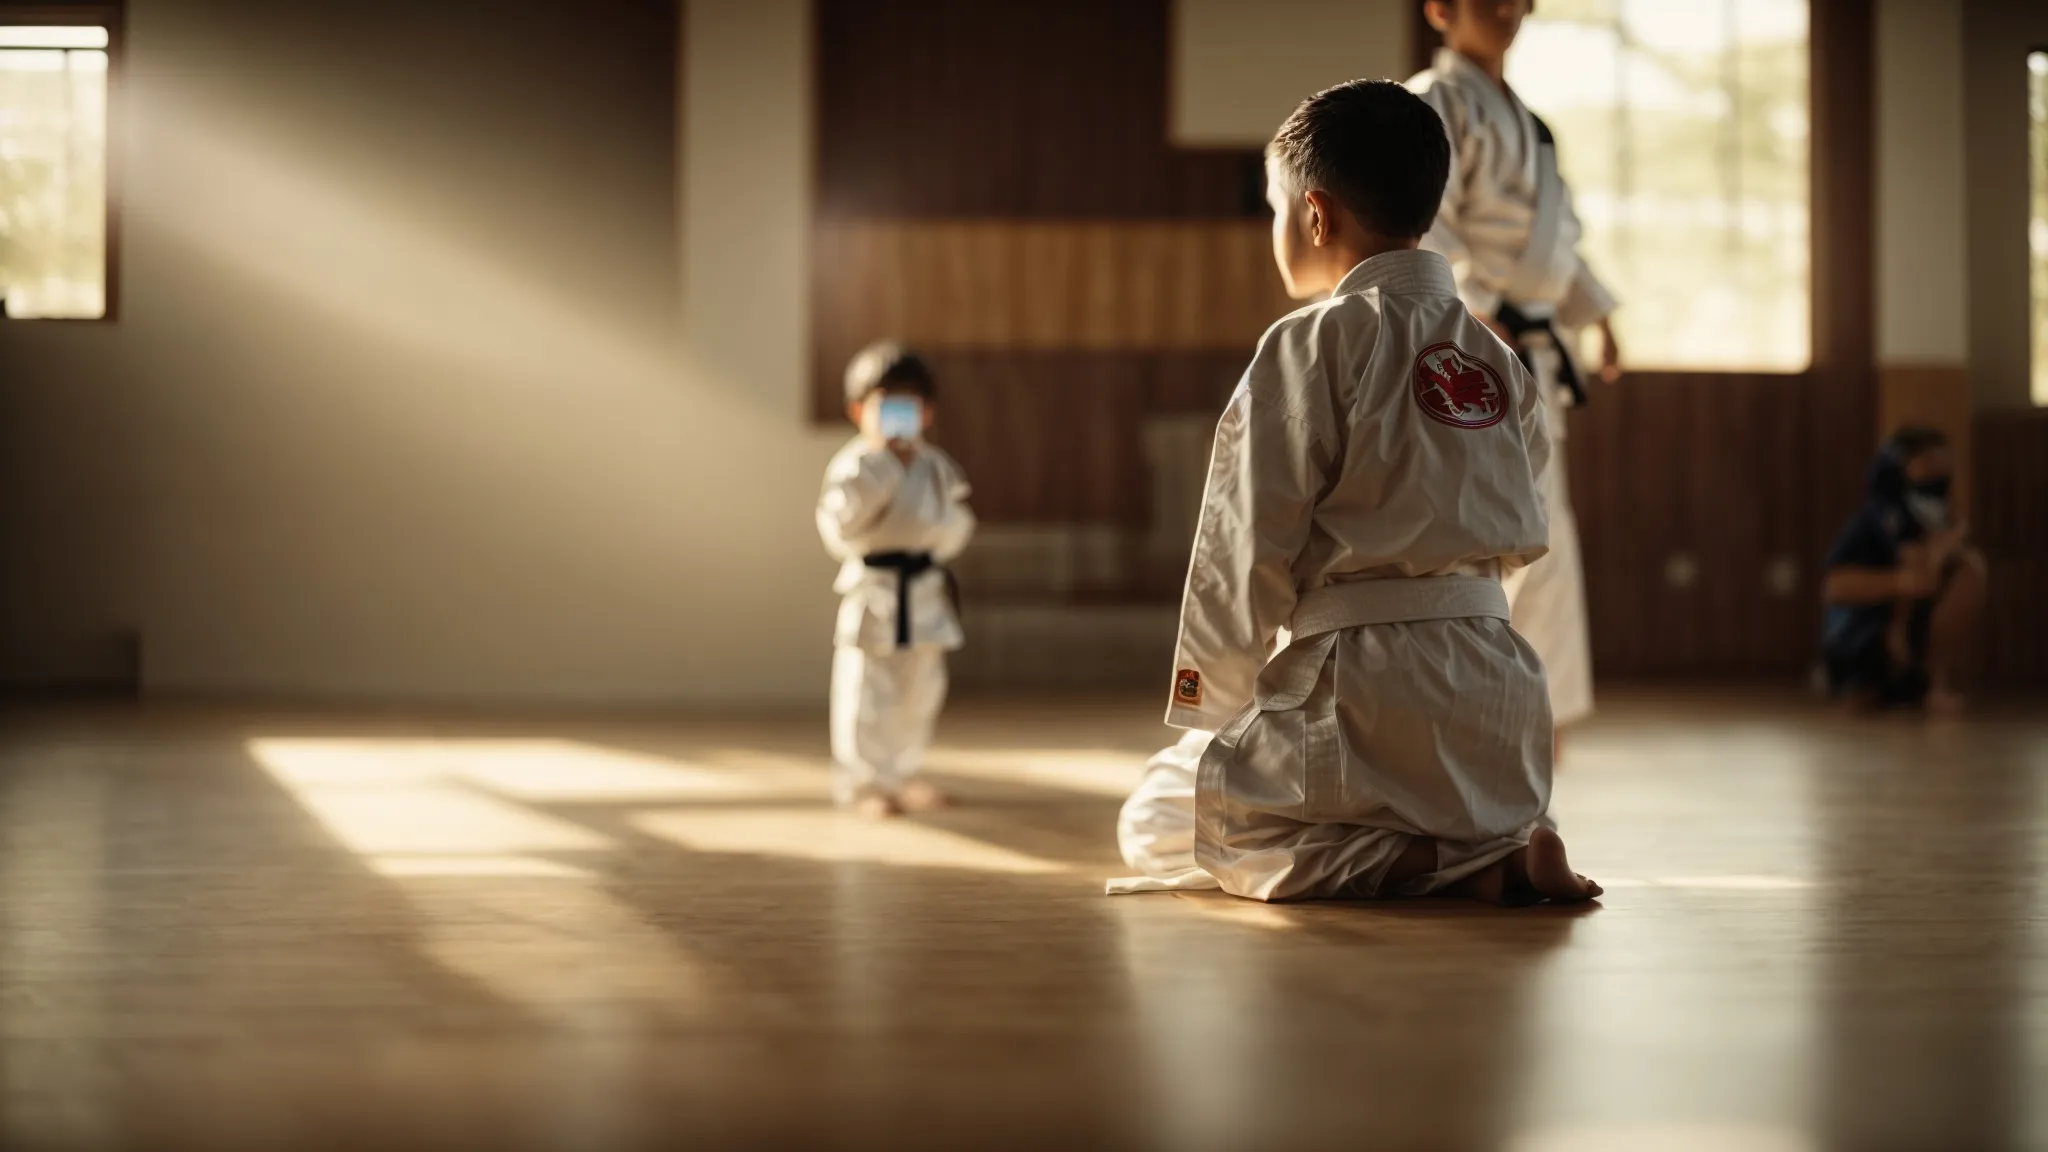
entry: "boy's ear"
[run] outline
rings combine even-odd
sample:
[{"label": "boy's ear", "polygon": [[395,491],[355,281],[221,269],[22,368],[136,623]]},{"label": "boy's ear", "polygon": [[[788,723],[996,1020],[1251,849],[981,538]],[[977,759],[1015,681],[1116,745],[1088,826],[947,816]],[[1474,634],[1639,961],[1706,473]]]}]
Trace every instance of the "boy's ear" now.
[{"label": "boy's ear", "polygon": [[1447,32],[1452,19],[1452,4],[1446,0],[1425,0],[1423,11],[1426,20],[1433,29],[1440,34]]},{"label": "boy's ear", "polygon": [[1336,231],[1336,221],[1334,215],[1334,202],[1325,192],[1311,191],[1303,195],[1308,211],[1307,221],[1309,237],[1315,247],[1327,246]]}]

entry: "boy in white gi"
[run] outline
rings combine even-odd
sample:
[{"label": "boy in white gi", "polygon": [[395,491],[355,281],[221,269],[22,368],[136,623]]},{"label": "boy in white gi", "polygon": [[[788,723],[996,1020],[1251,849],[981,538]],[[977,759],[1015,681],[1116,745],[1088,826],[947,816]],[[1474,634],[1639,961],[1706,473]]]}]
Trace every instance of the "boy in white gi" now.
[{"label": "boy in white gi", "polygon": [[1576,253],[1581,228],[1557,166],[1552,135],[1504,83],[1505,57],[1531,7],[1531,0],[1428,0],[1424,14],[1446,41],[1430,68],[1407,83],[1440,114],[1451,138],[1453,162],[1440,210],[1422,245],[1452,260],[1461,297],[1517,354],[1537,379],[1541,397],[1550,405],[1551,465],[1540,478],[1550,521],[1549,554],[1508,580],[1513,626],[1529,640],[1545,663],[1554,722],[1562,728],[1592,712],[1592,676],[1579,541],[1568,491],[1565,457],[1566,408],[1585,397],[1569,345],[1558,333],[1596,325],[1602,337],[1602,378],[1610,382],[1619,376],[1619,352],[1608,319],[1616,301]]},{"label": "boy in white gi", "polygon": [[1511,353],[1461,303],[1448,262],[1416,247],[1436,215],[1450,159],[1437,114],[1397,83],[1356,80],[1311,97],[1284,124],[1267,150],[1276,260],[1293,297],[1329,296],[1269,328],[1219,423],[1184,600],[1168,724],[1196,732],[1154,766],[1197,753],[1192,870],[1171,874],[1171,832],[1127,808],[1123,848],[1156,875],[1111,888],[1213,887],[1260,900],[1456,894],[1499,903],[1589,899],[1601,890],[1570,870],[1561,839],[1544,824],[1551,783],[1551,727],[1542,663],[1510,626],[1501,575],[1544,553],[1547,526],[1536,480],[1549,459],[1541,397]]},{"label": "boy in white gi", "polygon": [[830,726],[837,803],[877,818],[945,805],[945,796],[917,775],[947,691],[945,653],[960,647],[963,639],[947,564],[964,550],[976,523],[965,502],[970,491],[959,465],[921,436],[932,420],[937,385],[924,361],[893,343],[878,343],[858,353],[845,372],[847,412],[861,433],[828,464],[815,518],[826,549],[842,566],[834,588],[844,596],[837,621],[830,703]]}]

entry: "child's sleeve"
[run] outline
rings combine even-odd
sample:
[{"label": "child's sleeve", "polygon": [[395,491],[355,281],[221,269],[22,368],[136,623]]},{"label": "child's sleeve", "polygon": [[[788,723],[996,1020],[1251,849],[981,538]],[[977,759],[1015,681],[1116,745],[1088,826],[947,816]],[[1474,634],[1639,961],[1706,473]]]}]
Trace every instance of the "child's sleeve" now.
[{"label": "child's sleeve", "polygon": [[1183,728],[1216,730],[1251,699],[1256,678],[1272,651],[1279,630],[1289,624],[1297,598],[1293,564],[1307,543],[1315,506],[1332,459],[1325,436],[1318,434],[1317,420],[1329,420],[1328,408],[1289,400],[1329,395],[1324,375],[1336,358],[1315,347],[1316,325],[1284,321],[1267,336],[1219,422],[1183,601],[1168,724]]},{"label": "child's sleeve", "polygon": [[[1548,502],[1544,494],[1549,491],[1549,470],[1558,463],[1549,428],[1549,399],[1543,389],[1517,358],[1510,354],[1505,361],[1516,384],[1517,417],[1534,486],[1534,512],[1548,524]],[[1547,545],[1530,551],[1501,557],[1503,572],[1526,566],[1550,551]]]},{"label": "child's sleeve", "polygon": [[1470,274],[1470,251],[1465,237],[1464,214],[1479,167],[1479,135],[1467,129],[1466,114],[1452,86],[1433,82],[1415,94],[1436,111],[1445,127],[1451,150],[1451,165],[1437,216],[1421,243],[1424,249],[1442,254],[1454,267],[1461,297],[1475,314],[1491,317],[1499,308],[1499,294],[1480,285]]},{"label": "child's sleeve", "polygon": [[888,450],[877,448],[857,455],[839,457],[828,468],[816,512],[817,528],[829,554],[843,560],[866,554],[865,537],[886,514],[906,474],[903,464]]}]

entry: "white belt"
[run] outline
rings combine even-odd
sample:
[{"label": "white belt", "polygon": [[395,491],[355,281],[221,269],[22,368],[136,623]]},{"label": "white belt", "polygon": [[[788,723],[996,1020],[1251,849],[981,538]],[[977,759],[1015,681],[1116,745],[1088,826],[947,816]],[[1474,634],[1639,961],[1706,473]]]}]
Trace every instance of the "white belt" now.
[{"label": "white belt", "polygon": [[1498,578],[1464,575],[1448,575],[1431,577],[1368,579],[1334,584],[1308,592],[1299,598],[1289,629],[1294,640],[1354,627],[1423,621],[1480,617],[1510,620],[1509,602]]}]

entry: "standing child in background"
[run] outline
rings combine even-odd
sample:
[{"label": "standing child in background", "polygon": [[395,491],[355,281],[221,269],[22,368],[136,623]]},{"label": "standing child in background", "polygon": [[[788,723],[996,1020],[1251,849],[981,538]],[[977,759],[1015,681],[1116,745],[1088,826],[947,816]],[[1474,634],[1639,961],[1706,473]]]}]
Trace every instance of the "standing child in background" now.
[{"label": "standing child in background", "polygon": [[1968,542],[1967,525],[1952,521],[1948,502],[1953,463],[1943,434],[1934,429],[1913,427],[1895,432],[1880,451],[1868,474],[1868,499],[1842,531],[1827,560],[1823,594],[1825,602],[1823,654],[1831,690],[1871,709],[1923,706],[1935,714],[1959,711],[1963,703],[1950,678],[1959,650],[1976,631],[1986,595],[1986,561]]},{"label": "standing child in background", "polygon": [[1470,309],[1514,350],[1535,378],[1546,405],[1553,450],[1542,484],[1550,523],[1549,554],[1509,581],[1513,626],[1527,638],[1545,663],[1555,724],[1562,728],[1590,714],[1594,699],[1580,546],[1568,490],[1565,445],[1567,408],[1586,399],[1570,346],[1558,332],[1597,324],[1603,343],[1602,379],[1611,382],[1619,377],[1619,351],[1608,319],[1616,301],[1576,253],[1581,229],[1561,176],[1550,131],[1505,84],[1505,58],[1532,6],[1530,0],[1428,0],[1424,15],[1445,39],[1431,66],[1408,83],[1441,116],[1452,143],[1452,167],[1440,211],[1422,246],[1450,258],[1458,274],[1458,291]]},{"label": "standing child in background", "polygon": [[1516,359],[1461,302],[1448,262],[1416,247],[1437,213],[1449,164],[1448,140],[1434,111],[1395,82],[1353,81],[1311,97],[1282,126],[1266,153],[1276,261],[1293,298],[1329,297],[1280,319],[1265,335],[1220,420],[1184,597],[1168,724],[1196,733],[1156,760],[1151,782],[1168,782],[1176,760],[1197,754],[1191,868],[1178,872],[1170,804],[1127,806],[1120,831],[1124,852],[1152,874],[1110,889],[1214,887],[1259,900],[1454,894],[1499,903],[1589,899],[1601,890],[1570,870],[1563,843],[1545,822],[1551,782],[1551,722],[1541,661],[1511,626],[1501,575],[1543,554],[1547,528],[1537,480],[1549,460],[1541,397]]},{"label": "standing child in background", "polygon": [[852,359],[845,376],[847,415],[861,431],[828,465],[815,519],[828,552],[843,565],[834,587],[843,597],[837,621],[830,705],[835,801],[875,818],[942,806],[947,798],[918,774],[947,691],[946,654],[964,642],[950,576],[942,566],[963,552],[976,523],[965,502],[971,491],[957,462],[922,438],[933,419],[937,384],[925,362],[896,344],[873,344]]}]

